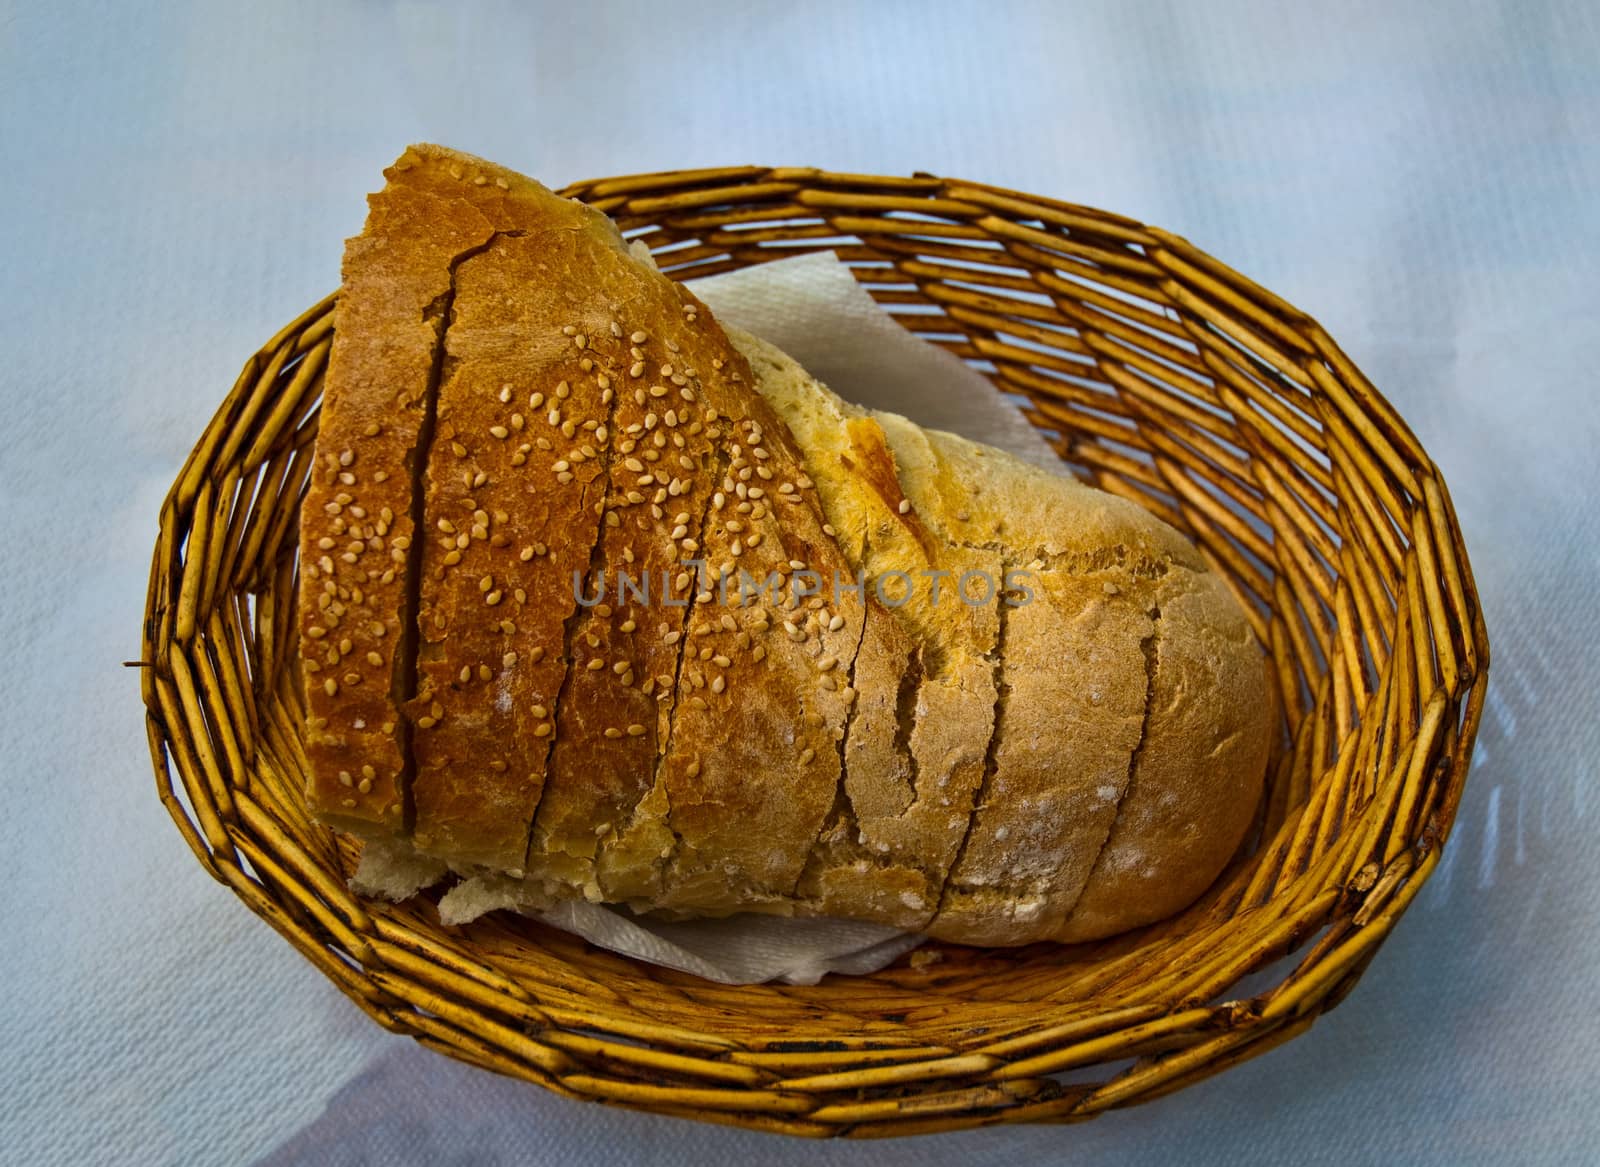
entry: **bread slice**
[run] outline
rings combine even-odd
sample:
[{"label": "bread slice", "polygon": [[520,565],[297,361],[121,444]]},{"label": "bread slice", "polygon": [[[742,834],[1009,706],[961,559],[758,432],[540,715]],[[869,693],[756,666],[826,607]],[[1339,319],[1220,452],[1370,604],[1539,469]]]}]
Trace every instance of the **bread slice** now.
[{"label": "bread slice", "polygon": [[312,477],[301,512],[299,610],[303,676],[308,712],[306,745],[311,767],[308,804],[325,821],[355,831],[403,832],[409,828],[410,726],[399,707],[414,693],[416,600],[421,548],[415,526],[421,513],[418,487],[431,439],[439,353],[456,263],[526,216],[527,207],[511,205],[510,186],[527,195],[543,188],[498,169],[493,183],[472,159],[434,147],[410,147],[386,173],[386,188],[370,197],[367,226],[347,244]]}]

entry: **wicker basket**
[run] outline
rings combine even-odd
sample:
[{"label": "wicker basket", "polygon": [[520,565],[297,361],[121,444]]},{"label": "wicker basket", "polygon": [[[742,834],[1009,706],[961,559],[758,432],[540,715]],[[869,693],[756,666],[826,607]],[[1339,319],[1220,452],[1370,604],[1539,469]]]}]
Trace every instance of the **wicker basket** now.
[{"label": "wicker basket", "polygon": [[[1405,423],[1315,321],[1176,236],[1112,214],[969,182],[743,167],[581,182],[565,192],[605,210],[680,280],[831,248],[903,326],[969,361],[1014,395],[1072,469],[1187,531],[1236,590],[1276,668],[1285,726],[1253,848],[1183,915],[1105,943],[996,951],[931,945],[882,973],[806,986],[725,987],[593,949],[569,935],[497,915],[463,928],[441,927],[430,903],[363,903],[345,888],[357,850],[306,817],[295,636],[296,514],[309,469],[333,318],[331,296],[287,326],[251,359],[185,465],[162,510],[143,637],[143,696],[158,793],[195,856],[378,1023],[459,1059],[576,1097],[806,1136],[891,1135],[1010,1122],[1078,1120],[1177,1089],[1296,1037],[1349,992],[1434,867],[1455,815],[1484,698],[1489,646],[1456,519],[1439,473]],[[1241,1000],[1228,997],[1242,977],[1279,963],[1273,985]]]}]

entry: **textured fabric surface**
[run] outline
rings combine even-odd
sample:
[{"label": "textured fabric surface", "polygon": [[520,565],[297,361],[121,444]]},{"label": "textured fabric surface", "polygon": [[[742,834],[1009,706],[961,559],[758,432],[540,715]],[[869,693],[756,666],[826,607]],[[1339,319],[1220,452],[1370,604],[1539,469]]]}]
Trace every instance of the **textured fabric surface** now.
[{"label": "textured fabric surface", "polygon": [[[1589,3],[1126,4],[546,4],[35,4],[0,0],[0,286],[1,520],[7,559],[0,608],[16,679],[0,720],[0,862],[7,877],[0,1043],[8,1059],[0,1158],[25,1163],[688,1163],[1591,1162],[1600,1131],[1594,1104],[1597,862],[1596,608],[1600,334],[1593,324],[1600,222],[1600,26]],[[381,166],[419,137],[478,152],[557,184],[590,175],[748,161],[967,176],[1116,209],[1181,232],[1319,318],[1407,416],[1451,482],[1487,611],[1496,667],[1476,770],[1440,869],[1347,1002],[1290,1045],[1196,1088],[1080,1127],[976,1132],[871,1146],[808,1144],[572,1103],[456,1065],[379,1030],[193,862],[152,793],[134,677],[117,664],[134,654],[160,497],[245,356],[337,281],[338,256]]]}]

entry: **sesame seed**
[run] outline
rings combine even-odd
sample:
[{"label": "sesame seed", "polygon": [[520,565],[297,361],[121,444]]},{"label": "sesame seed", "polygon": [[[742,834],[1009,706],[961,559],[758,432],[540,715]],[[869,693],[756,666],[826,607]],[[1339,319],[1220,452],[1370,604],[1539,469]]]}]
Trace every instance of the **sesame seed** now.
[{"label": "sesame seed", "polygon": [[383,659],[381,655],[375,651],[369,651],[366,656],[367,662],[376,667],[381,667],[383,663]]},{"label": "sesame seed", "polygon": [[472,671],[470,666],[463,666],[459,674],[459,679],[460,683],[465,684],[470,683],[472,675]]},{"label": "sesame seed", "polygon": [[604,668],[605,662],[600,658],[596,657],[589,660],[586,667],[591,671],[598,671]]},{"label": "sesame seed", "polygon": [[436,719],[431,716],[426,715],[417,719],[416,725],[422,729],[428,729],[437,724]]},{"label": "sesame seed", "polygon": [[504,654],[502,658],[502,666],[506,668],[514,667],[517,663],[518,659],[518,655],[515,651],[511,651]]},{"label": "sesame seed", "polygon": [[808,747],[802,751],[798,758],[801,765],[808,765],[813,761],[816,755],[814,749]]},{"label": "sesame seed", "polygon": [[347,771],[340,771],[338,775],[338,779],[341,784],[347,787],[351,787],[353,783],[352,775]]},{"label": "sesame seed", "polygon": [[502,403],[509,403],[512,395],[512,385],[509,383],[503,384],[498,394],[498,400]]},{"label": "sesame seed", "polygon": [[604,732],[604,736],[609,739],[616,739],[622,736],[621,731],[615,727],[607,727]]},{"label": "sesame seed", "polygon": [[533,732],[536,737],[544,737],[549,735],[552,731],[551,725],[547,720],[536,725]]},{"label": "sesame seed", "polygon": [[541,646],[535,646],[530,652],[530,662],[537,663],[542,660],[545,654],[545,649]]},{"label": "sesame seed", "polygon": [[837,666],[838,662],[837,657],[830,655],[825,655],[817,660],[816,665],[819,670],[825,672],[831,670]]},{"label": "sesame seed", "polygon": [[628,726],[626,731],[629,736],[642,736],[645,732],[645,728],[644,724],[634,723]]},{"label": "sesame seed", "polygon": [[718,675],[712,681],[710,686],[713,692],[719,694],[723,692],[726,686],[726,682],[724,676]]},{"label": "sesame seed", "polygon": [[488,593],[485,597],[485,603],[489,606],[495,606],[499,604],[503,597],[502,591],[497,589]]}]

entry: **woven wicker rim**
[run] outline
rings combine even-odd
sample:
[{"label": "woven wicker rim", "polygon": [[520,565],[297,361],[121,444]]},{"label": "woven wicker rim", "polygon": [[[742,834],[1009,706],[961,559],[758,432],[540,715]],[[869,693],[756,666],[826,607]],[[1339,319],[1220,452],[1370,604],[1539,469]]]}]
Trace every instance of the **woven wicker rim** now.
[{"label": "woven wicker rim", "polygon": [[[680,280],[831,248],[904,327],[967,360],[1012,395],[1071,467],[1098,486],[1132,498],[1190,535],[1238,594],[1275,666],[1286,729],[1260,816],[1259,844],[1179,917],[1097,945],[991,951],[936,945],[882,973],[809,986],[722,986],[592,949],[567,934],[499,917],[445,929],[427,901],[398,906],[358,901],[345,886],[356,848],[309,821],[302,801],[295,633],[296,514],[310,465],[335,297],[315,305],[253,355],[184,466],[163,507],[144,624],[142,690],[158,793],[197,859],[382,1026],[456,1058],[573,1096],[748,1127],[818,1136],[907,1134],[1004,1122],[1078,1120],[1175,1090],[1295,1037],[1346,996],[1435,866],[1459,802],[1484,701],[1489,650],[1472,576],[1444,481],[1406,424],[1315,321],[1177,236],[1103,211],[960,180],[741,167],[580,182],[563,192],[605,210]],[[1239,980],[1304,949],[1267,989],[1228,1000]]]}]

